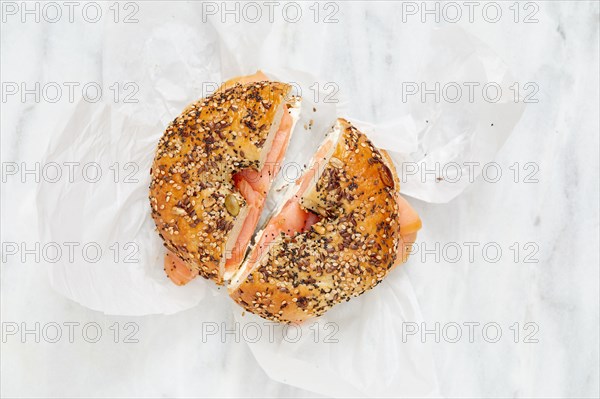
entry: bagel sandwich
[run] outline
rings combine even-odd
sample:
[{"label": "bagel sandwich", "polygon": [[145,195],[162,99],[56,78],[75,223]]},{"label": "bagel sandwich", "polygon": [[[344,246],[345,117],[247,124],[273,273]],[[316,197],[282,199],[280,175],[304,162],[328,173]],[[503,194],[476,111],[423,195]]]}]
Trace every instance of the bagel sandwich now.
[{"label": "bagel sandwich", "polygon": [[170,123],[160,140],[152,166],[149,198],[152,218],[167,250],[164,263],[167,274],[175,284],[182,285],[199,275],[220,285],[234,274],[242,262],[256,227],[272,182],[278,171],[299,114],[299,98],[291,96],[292,87],[284,83],[272,81],[260,71],[255,74],[229,80],[213,94],[191,104]]},{"label": "bagel sandwich", "polygon": [[285,199],[263,229],[257,234],[256,243],[228,286],[230,297],[245,309],[266,319],[288,323],[296,323],[321,315],[333,306],[361,294],[379,284],[396,264],[405,262],[421,222],[416,212],[399,194],[399,182],[394,165],[387,153],[376,148],[366,136],[344,119],[338,119],[312,160],[311,166],[289,190]]},{"label": "bagel sandwich", "polygon": [[253,75],[235,78],[226,82],[213,94],[190,105],[170,123],[160,140],[152,166],[149,198],[152,217],[167,250],[164,263],[167,276],[176,284],[183,285],[199,275],[220,285],[225,284],[232,299],[248,311],[270,320],[287,323],[297,323],[321,315],[335,305],[360,295],[380,283],[394,266],[406,261],[421,225],[420,217],[400,194],[400,184],[393,162],[386,152],[375,147],[366,136],[345,119],[338,119],[313,157],[309,167],[297,181],[290,185],[278,208],[257,232],[257,226],[273,181],[281,166],[300,111],[300,99],[291,95],[291,85],[273,81],[260,71]]}]

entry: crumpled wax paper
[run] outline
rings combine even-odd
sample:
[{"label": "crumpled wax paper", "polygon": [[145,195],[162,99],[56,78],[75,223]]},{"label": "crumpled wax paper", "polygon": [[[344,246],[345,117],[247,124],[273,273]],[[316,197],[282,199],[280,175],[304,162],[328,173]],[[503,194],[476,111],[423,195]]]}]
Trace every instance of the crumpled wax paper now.
[{"label": "crumpled wax paper", "polygon": [[[221,295],[223,301],[230,301],[223,289],[219,290],[211,282],[198,278],[181,288],[174,285],[163,275],[164,248],[151,219],[148,199],[149,171],[157,142],[166,126],[188,104],[207,92],[206,82],[220,83],[233,76],[252,73],[260,68],[274,78],[294,83],[301,91],[313,93],[307,86],[319,79],[310,71],[296,71],[273,61],[268,26],[253,26],[253,35],[244,34],[245,24],[198,23],[198,14],[174,9],[172,18],[164,18],[160,10],[145,6],[138,25],[107,28],[104,43],[104,77],[110,81],[132,80],[138,84],[137,103],[80,102],[74,106],[46,152],[45,162],[99,164],[103,177],[92,184],[76,172],[74,181],[44,182],[39,186],[37,204],[42,238],[47,241],[93,243],[102,249],[102,255],[96,263],[74,261],[51,265],[49,276],[54,289],[86,307],[114,315],[170,314],[201,305],[207,296]],[[295,333],[282,325],[272,326],[250,313],[242,317],[241,308],[230,302],[236,320],[244,326],[251,324],[262,330],[261,340],[248,344],[261,367],[273,379],[328,396],[428,396],[437,394],[437,382],[432,355],[424,345],[403,343],[400,338],[402,323],[423,321],[412,285],[402,267],[397,267],[378,287],[347,303],[339,305],[314,322],[301,326],[301,339],[296,342],[282,337]],[[431,169],[436,162],[490,162],[521,116],[524,107],[513,102],[507,89],[500,102],[475,104],[416,102],[409,111],[382,122],[355,120],[343,104],[313,104],[313,96],[303,96],[302,114],[289,147],[284,166],[267,201],[265,214],[274,209],[285,185],[297,177],[318,146],[337,115],[350,118],[380,147],[389,151],[400,170],[403,162],[420,163]],[[423,70],[422,80],[498,82],[512,84],[509,73],[498,58],[481,43],[458,28],[442,28],[430,36],[430,54],[436,54]],[[402,180],[402,193],[429,202],[447,202],[461,193],[468,183],[424,182],[418,174]],[[115,162],[120,173],[115,179]],[[323,342],[325,337],[338,342]]]}]

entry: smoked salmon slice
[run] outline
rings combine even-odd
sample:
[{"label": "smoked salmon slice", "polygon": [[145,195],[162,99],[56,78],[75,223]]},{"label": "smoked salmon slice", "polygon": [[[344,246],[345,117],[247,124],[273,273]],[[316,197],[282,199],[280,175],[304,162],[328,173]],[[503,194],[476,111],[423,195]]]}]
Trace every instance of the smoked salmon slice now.
[{"label": "smoked salmon slice", "polygon": [[281,167],[281,163],[285,155],[293,123],[291,115],[286,111],[283,116],[279,129],[273,141],[271,149],[267,156],[265,163],[261,171],[250,168],[241,171],[234,175],[234,183],[248,204],[248,212],[240,233],[238,236],[231,255],[226,261],[225,268],[227,273],[231,273],[235,271],[235,267],[242,262],[245,254],[257,225],[264,206],[267,194],[274,179]]},{"label": "smoked salmon slice", "polygon": [[417,232],[422,226],[421,220],[418,214],[410,204],[399,194],[397,194],[396,199],[398,204],[399,212],[400,236],[402,236],[398,245],[397,258],[402,263],[406,261],[409,255],[417,236]]},{"label": "smoked salmon slice", "polygon": [[187,266],[185,262],[177,256],[168,250],[164,260],[164,269],[167,275],[171,280],[175,284],[180,286],[186,284],[194,278],[196,277],[197,273],[193,273],[191,269]]}]

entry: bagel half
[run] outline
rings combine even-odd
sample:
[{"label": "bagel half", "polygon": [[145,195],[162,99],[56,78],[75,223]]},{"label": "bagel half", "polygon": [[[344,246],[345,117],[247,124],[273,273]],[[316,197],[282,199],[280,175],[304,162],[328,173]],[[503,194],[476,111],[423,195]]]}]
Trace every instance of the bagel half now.
[{"label": "bagel half", "polygon": [[[344,119],[338,119],[314,158],[311,167],[292,187],[286,200],[261,232],[253,249],[232,280],[228,288],[232,298],[245,309],[264,318],[281,322],[298,322],[321,315],[333,306],[365,292],[381,282],[398,260],[405,261],[407,252],[402,247],[414,237],[421,224],[417,214],[399,195],[399,181],[389,156],[373,146],[366,136]],[[402,233],[401,212],[407,229]],[[407,205],[411,210],[400,209]]]},{"label": "bagel half", "polygon": [[[152,168],[149,198],[156,227],[168,250],[166,266],[183,269],[181,282],[167,272],[176,283],[183,283],[199,274],[220,284],[238,268],[257,223],[266,195],[273,177],[270,170],[268,182],[260,178],[270,160],[280,158],[287,148],[293,126],[289,126],[290,113],[296,104],[289,101],[291,86],[283,83],[268,81],[265,75],[260,73],[243,79],[244,84],[229,81],[217,92],[188,106],[168,127],[159,142]],[[285,123],[287,129],[279,129]]]}]

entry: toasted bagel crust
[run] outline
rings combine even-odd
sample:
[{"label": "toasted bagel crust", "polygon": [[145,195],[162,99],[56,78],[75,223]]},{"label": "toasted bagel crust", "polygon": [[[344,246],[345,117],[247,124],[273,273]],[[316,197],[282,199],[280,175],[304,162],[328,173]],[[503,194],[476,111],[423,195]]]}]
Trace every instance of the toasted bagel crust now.
[{"label": "toasted bagel crust", "polygon": [[323,218],[307,231],[290,236],[281,234],[269,245],[268,253],[239,285],[230,288],[230,296],[244,308],[264,318],[282,322],[300,322],[308,318],[321,315],[333,306],[365,292],[381,282],[395,262],[400,233],[398,218],[398,205],[395,197],[399,189],[397,177],[390,169],[388,161],[372,144],[367,137],[345,120],[339,118],[338,125],[342,133],[331,156],[313,188],[302,194],[302,206],[320,214]]},{"label": "toasted bagel crust", "polygon": [[[169,126],[160,140],[151,171],[150,200],[152,215],[160,235],[168,249],[186,262],[191,269],[197,270],[198,274],[222,284],[223,263],[225,248],[237,219],[245,216],[246,201],[233,184],[232,175],[236,172],[249,167],[261,168],[273,135],[273,123],[278,124],[286,97],[291,89],[289,85],[277,82],[262,81],[235,85],[190,105]],[[227,211],[226,198],[231,210],[233,204],[239,206],[239,213]]]}]

